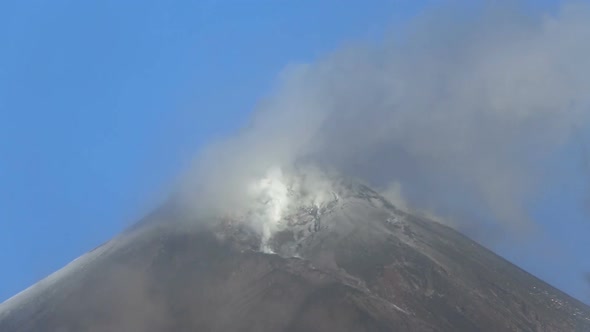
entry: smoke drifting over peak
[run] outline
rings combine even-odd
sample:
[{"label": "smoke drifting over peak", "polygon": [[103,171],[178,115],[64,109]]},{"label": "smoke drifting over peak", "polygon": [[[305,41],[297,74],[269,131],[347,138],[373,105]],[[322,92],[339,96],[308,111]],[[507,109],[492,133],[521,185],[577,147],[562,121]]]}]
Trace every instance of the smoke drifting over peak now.
[{"label": "smoke drifting over peak", "polygon": [[506,230],[523,230],[531,225],[526,206],[542,180],[542,164],[571,140],[576,126],[587,128],[589,123],[590,87],[590,6],[580,5],[564,5],[557,13],[524,14],[517,6],[442,11],[437,10],[415,19],[400,37],[383,40],[379,45],[359,45],[340,50],[315,63],[288,66],[280,76],[276,90],[254,113],[250,124],[239,133],[207,148],[198,159],[191,183],[192,198],[203,209],[220,209],[248,204],[248,189],[253,179],[264,178],[271,168],[287,170],[299,165],[311,165],[361,179],[384,192],[402,208],[422,211],[462,222],[479,215],[489,215]]}]

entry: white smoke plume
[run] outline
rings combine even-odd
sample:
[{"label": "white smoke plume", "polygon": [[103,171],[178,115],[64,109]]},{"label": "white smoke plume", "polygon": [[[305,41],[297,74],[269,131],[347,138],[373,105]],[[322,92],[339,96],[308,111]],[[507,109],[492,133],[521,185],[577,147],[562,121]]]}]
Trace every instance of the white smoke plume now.
[{"label": "white smoke plume", "polygon": [[[466,8],[460,5],[435,9],[413,20],[404,31],[377,44],[360,44],[339,50],[316,63],[290,65],[281,73],[275,92],[260,104],[247,127],[237,134],[207,148],[199,157],[190,182],[191,200],[202,211],[215,211],[252,204],[251,185],[257,179],[280,176],[295,165],[311,165],[361,179],[386,193],[402,208],[425,211],[464,223],[472,222],[482,215],[491,216],[493,222],[510,231],[527,229],[532,225],[526,206],[543,180],[543,164],[572,139],[574,127],[588,128],[590,97],[590,6],[582,4],[566,4],[555,13],[531,13],[520,6],[488,4]],[[287,190],[278,186],[272,190]]]}]

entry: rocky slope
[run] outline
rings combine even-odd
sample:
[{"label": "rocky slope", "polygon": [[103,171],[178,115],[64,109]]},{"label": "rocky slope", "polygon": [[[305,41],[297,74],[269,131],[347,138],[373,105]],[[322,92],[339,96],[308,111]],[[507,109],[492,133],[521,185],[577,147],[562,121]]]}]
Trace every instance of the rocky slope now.
[{"label": "rocky slope", "polygon": [[0,305],[0,331],[288,331],[590,331],[590,308],[515,266],[457,232],[438,223],[413,216],[398,210],[375,192],[363,185],[342,182],[319,202],[312,200],[293,205],[283,212],[271,230],[261,232],[245,219],[259,217],[250,213],[223,218],[200,228],[170,207],[162,209],[112,241],[83,256],[60,271]]}]

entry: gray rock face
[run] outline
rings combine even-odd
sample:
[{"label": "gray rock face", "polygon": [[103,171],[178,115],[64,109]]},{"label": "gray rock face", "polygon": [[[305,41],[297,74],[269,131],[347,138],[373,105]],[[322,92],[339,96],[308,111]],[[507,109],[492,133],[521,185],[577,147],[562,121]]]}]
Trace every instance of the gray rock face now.
[{"label": "gray rock face", "polygon": [[219,224],[211,229],[183,227],[176,223],[181,218],[168,211],[161,211],[108,243],[87,254],[29,289],[0,305],[0,331],[292,331],[590,331],[590,308],[513,265],[448,227],[401,212],[370,189],[359,185],[350,185],[334,201],[321,208],[302,209],[284,220],[289,226],[275,234],[269,241],[274,254],[259,253],[260,239],[254,232],[230,221]]}]

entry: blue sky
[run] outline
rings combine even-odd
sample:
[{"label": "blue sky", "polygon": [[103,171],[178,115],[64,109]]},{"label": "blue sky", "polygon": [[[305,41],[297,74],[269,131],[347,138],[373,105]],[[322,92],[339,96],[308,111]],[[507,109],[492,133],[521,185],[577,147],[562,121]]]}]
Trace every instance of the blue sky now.
[{"label": "blue sky", "polygon": [[[273,1],[269,0],[181,1],[105,1],[87,2],[54,0],[50,1],[5,1],[0,4],[0,189],[0,302],[112,237],[152,208],[163,198],[178,174],[187,167],[201,146],[242,126],[259,99],[269,93],[278,73],[289,63],[311,61],[351,41],[377,39],[388,29],[395,29],[424,8],[440,1],[334,1]],[[580,272],[588,266],[584,253],[590,252],[585,236],[590,230],[589,223],[578,207],[582,191],[580,166],[571,158],[560,158],[550,167],[570,174],[547,184],[553,189],[543,194],[533,214],[545,228],[546,241],[520,245],[513,243],[500,244],[494,249],[540,277],[580,298],[590,299]],[[554,6],[554,1],[536,1],[534,6]],[[564,156],[576,153],[573,146]],[[558,243],[547,249],[547,243]]]}]

